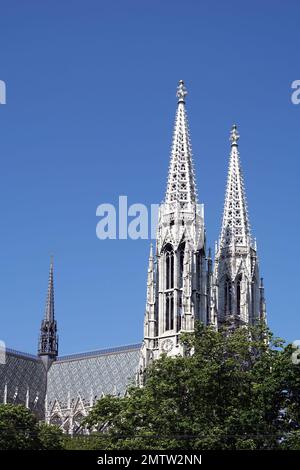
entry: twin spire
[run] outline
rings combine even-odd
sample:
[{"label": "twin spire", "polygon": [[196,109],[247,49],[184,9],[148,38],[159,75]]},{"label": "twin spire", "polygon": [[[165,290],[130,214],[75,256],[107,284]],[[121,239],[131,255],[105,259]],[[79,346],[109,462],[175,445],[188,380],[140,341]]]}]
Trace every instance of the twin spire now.
[{"label": "twin spire", "polygon": [[[183,80],[180,80],[178,85],[176,94],[178,101],[174,129],[172,147],[165,202],[171,205],[172,210],[179,206],[179,209],[189,209],[191,203],[197,202],[197,191],[194,170],[188,122],[185,106],[185,102],[187,91]],[[251,243],[251,234],[247,206],[243,177],[238,148],[239,133],[236,125],[233,125],[230,135],[231,149],[226,192],[220,240],[220,246],[225,247],[236,245],[245,246]]]},{"label": "twin spire", "polygon": [[183,80],[180,80],[177,89],[177,94],[178,102],[174,128],[173,139],[166,195],[165,200],[173,209],[177,205],[181,209],[189,209],[190,204],[197,202],[197,192],[192,157],[192,149],[190,139],[188,121],[185,106],[185,99],[187,92]]},{"label": "twin spire", "polygon": [[220,247],[225,248],[231,246],[249,246],[251,243],[251,235],[246,198],[242,171],[238,147],[239,134],[237,130],[237,126],[233,125],[230,135],[231,148],[225,200],[220,240]]},{"label": "twin spire", "polygon": [[[183,80],[179,80],[176,95],[178,99],[171,154],[165,202],[172,211],[176,209],[189,211],[198,200],[194,170],[188,122],[185,106],[185,100],[187,93]],[[223,217],[220,240],[220,248],[240,246],[251,247],[251,236],[243,178],[238,148],[239,133],[235,124],[230,132],[231,149]],[[58,345],[57,324],[55,319],[54,298],[54,276],[53,261],[51,257],[46,307],[44,318],[41,324],[38,354],[43,360],[47,369],[58,354]],[[151,246],[149,261],[147,303],[151,309],[148,313],[148,321],[151,325],[151,334],[155,336],[155,316],[153,308],[155,298],[154,285],[154,264],[153,247]],[[184,265],[187,264],[187,253],[184,253]]]}]

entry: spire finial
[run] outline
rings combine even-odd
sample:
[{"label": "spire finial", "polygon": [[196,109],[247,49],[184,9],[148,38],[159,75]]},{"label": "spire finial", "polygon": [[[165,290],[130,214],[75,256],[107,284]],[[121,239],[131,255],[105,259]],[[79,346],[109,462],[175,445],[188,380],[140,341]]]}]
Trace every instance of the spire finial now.
[{"label": "spire finial", "polygon": [[234,124],[231,131],[230,136],[231,145],[237,145],[238,141],[240,136],[237,130],[237,126]]},{"label": "spire finial", "polygon": [[178,103],[185,103],[185,96],[187,95],[187,91],[183,80],[180,80],[177,88],[177,92],[176,95],[178,99]]}]

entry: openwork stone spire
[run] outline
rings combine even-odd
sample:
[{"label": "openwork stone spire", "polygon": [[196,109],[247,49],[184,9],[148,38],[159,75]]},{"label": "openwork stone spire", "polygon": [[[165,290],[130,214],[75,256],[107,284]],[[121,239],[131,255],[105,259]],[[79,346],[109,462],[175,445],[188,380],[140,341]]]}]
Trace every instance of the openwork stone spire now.
[{"label": "openwork stone spire", "polygon": [[197,202],[197,194],[192,157],[192,151],[189,134],[189,130],[187,116],[185,108],[185,99],[187,92],[183,80],[180,80],[177,89],[177,93],[178,103],[175,122],[172,147],[169,171],[165,202],[170,204],[175,207],[177,202],[180,209],[188,209],[190,203]]},{"label": "openwork stone spire", "polygon": [[41,324],[39,346],[38,353],[42,358],[48,368],[52,360],[56,358],[58,354],[58,346],[57,325],[54,314],[54,280],[53,263],[53,259],[51,258],[49,275],[48,290],[45,311],[44,318]]},{"label": "openwork stone spire", "polygon": [[265,305],[263,289],[259,287],[259,263],[256,248],[256,244],[252,242],[242,173],[238,148],[239,134],[235,125],[231,129],[230,139],[231,143],[231,150],[227,183],[222,227],[220,238],[220,242],[216,247],[212,294],[212,317],[217,320],[217,325],[226,324],[230,327],[235,327],[247,324],[255,324],[260,318],[265,317]]},{"label": "openwork stone spire", "polygon": [[224,248],[228,246],[247,246],[250,242],[250,237],[251,237],[246,198],[245,194],[244,183],[240,160],[238,146],[239,134],[237,130],[237,126],[233,125],[230,136],[231,146],[231,150],[228,175],[222,225],[220,242],[220,246]]},{"label": "openwork stone spire", "polygon": [[185,354],[184,346],[179,340],[181,332],[193,332],[195,319],[207,324],[207,277],[205,245],[204,206],[198,203],[192,159],[192,153],[185,107],[185,100],[187,92],[182,79],[177,88],[177,108],[170,163],[167,190],[165,200],[159,208],[155,254],[150,250],[147,289],[147,298],[146,311],[144,319],[144,340],[142,345],[139,372],[139,383],[143,383],[144,373],[145,368],[162,354],[173,356]]}]

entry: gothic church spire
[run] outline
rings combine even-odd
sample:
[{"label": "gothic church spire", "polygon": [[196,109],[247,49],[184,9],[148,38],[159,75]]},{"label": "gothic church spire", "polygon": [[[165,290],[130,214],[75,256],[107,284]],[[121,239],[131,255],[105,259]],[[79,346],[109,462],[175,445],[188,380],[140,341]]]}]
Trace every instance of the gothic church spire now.
[{"label": "gothic church spire", "polygon": [[173,356],[184,353],[184,346],[180,343],[179,338],[182,331],[191,332],[194,328],[194,321],[198,320],[206,324],[207,318],[207,295],[206,282],[207,276],[206,267],[205,244],[204,207],[198,202],[192,158],[192,154],[185,103],[187,92],[182,79],[177,88],[177,107],[173,137],[166,195],[164,201],[159,208],[155,255],[151,250],[149,260],[146,313],[144,318],[144,339],[141,351],[140,370],[143,378],[143,372],[149,363],[164,353]]},{"label": "gothic church spire", "polygon": [[239,134],[237,130],[237,126],[233,125],[230,136],[231,145],[231,149],[228,174],[224,209],[220,240],[220,245],[222,248],[239,245],[242,246],[247,246],[250,242],[251,237],[244,183],[238,147]]},{"label": "gothic church spire", "polygon": [[44,318],[41,323],[39,345],[38,354],[40,356],[48,369],[52,360],[55,360],[58,354],[58,347],[57,324],[55,319],[54,310],[54,279],[53,258],[51,258],[49,276],[47,297]]},{"label": "gothic church spire", "polygon": [[53,263],[53,259],[51,256],[50,267],[49,276],[48,289],[46,305],[45,312],[45,320],[50,322],[54,321],[54,282]]},{"label": "gothic church spire", "polygon": [[256,244],[252,242],[243,177],[238,148],[239,135],[235,124],[230,133],[231,148],[222,225],[219,243],[216,247],[216,251],[213,282],[213,293],[214,315],[217,319],[218,324],[225,323],[238,326],[242,324],[255,324],[260,317],[264,315],[261,311],[264,301],[260,300],[264,290],[259,288],[259,263],[256,248]]},{"label": "gothic church spire", "polygon": [[188,208],[189,204],[197,202],[197,194],[192,157],[192,150],[189,133],[189,129],[185,105],[185,99],[187,92],[183,80],[180,80],[177,89],[177,95],[178,101],[174,129],[172,146],[165,202],[170,204],[179,203],[179,207],[182,209]]}]

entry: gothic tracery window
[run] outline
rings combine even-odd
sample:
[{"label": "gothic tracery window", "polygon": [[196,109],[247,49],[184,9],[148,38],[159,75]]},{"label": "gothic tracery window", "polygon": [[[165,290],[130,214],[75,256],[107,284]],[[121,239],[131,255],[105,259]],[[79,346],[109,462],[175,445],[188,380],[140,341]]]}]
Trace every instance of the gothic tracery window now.
[{"label": "gothic tracery window", "polygon": [[232,301],[232,291],[231,282],[228,276],[225,280],[224,285],[224,310],[225,314],[229,314],[231,313]]},{"label": "gothic tracery window", "polygon": [[182,243],[179,248],[179,287],[182,288],[183,284],[183,275],[184,263],[184,259],[185,245],[186,244]]},{"label": "gothic tracery window", "polygon": [[165,316],[165,329],[166,331],[171,330],[174,328],[174,302],[173,293],[168,293],[166,296]]},{"label": "gothic tracery window", "polygon": [[61,426],[63,423],[62,417],[61,417],[57,414],[53,414],[55,415],[51,416],[50,420],[50,424],[53,425],[57,426]]},{"label": "gothic tracery window", "polygon": [[171,245],[167,245],[165,252],[165,258],[166,264],[165,262],[166,272],[166,281],[165,285],[167,290],[172,289],[174,286],[174,253],[173,249]]},{"label": "gothic tracery window", "polygon": [[[172,245],[168,244],[165,249],[165,286],[167,291],[169,291],[174,288],[174,251]],[[165,297],[165,330],[170,330],[174,328],[174,301],[173,292],[167,292]]]},{"label": "gothic tracery window", "polygon": [[239,275],[239,276],[236,283],[236,300],[237,308],[236,306],[237,315],[240,315],[241,313],[241,291],[242,275]]}]

